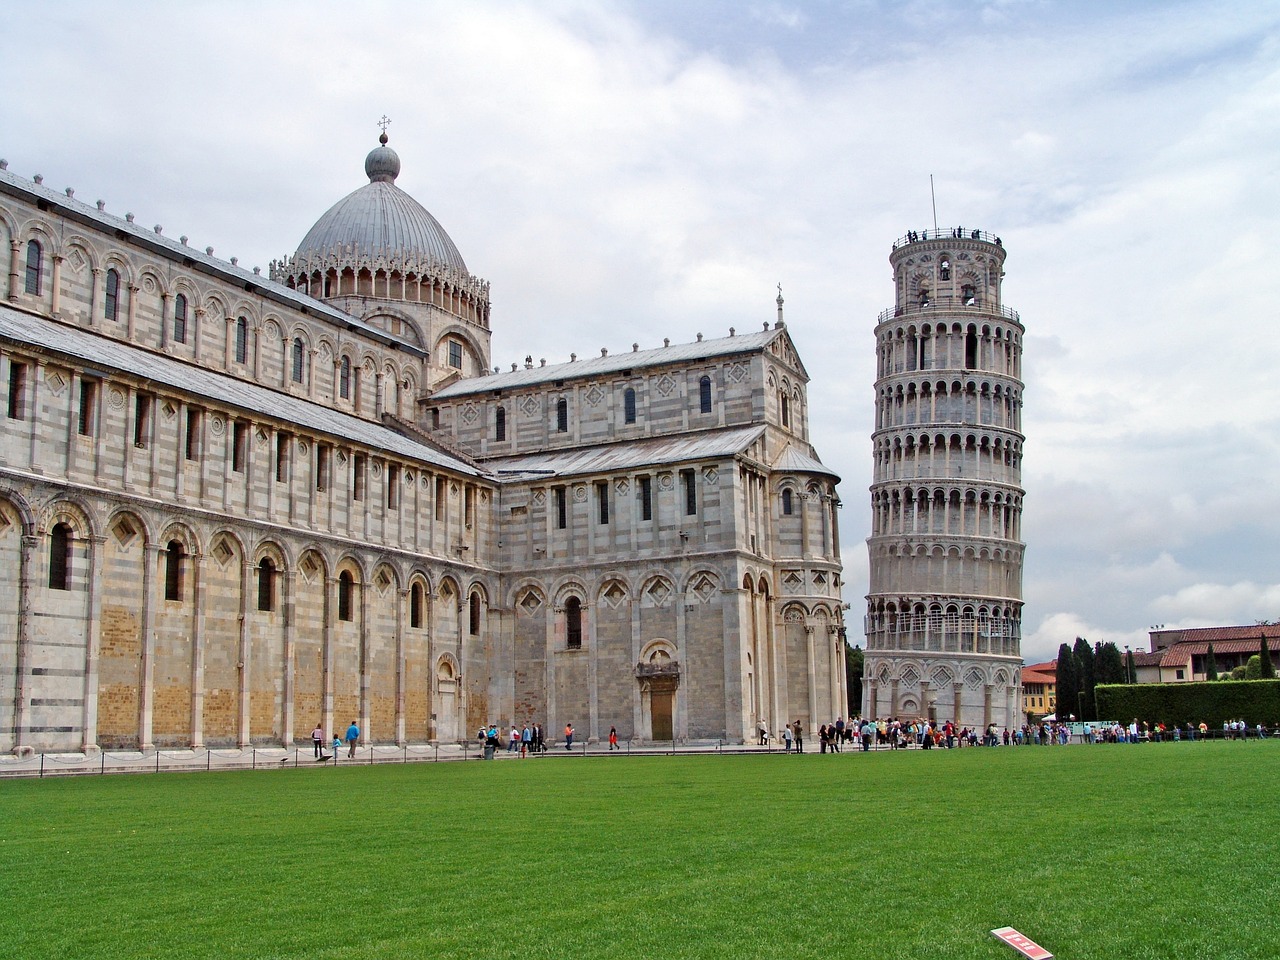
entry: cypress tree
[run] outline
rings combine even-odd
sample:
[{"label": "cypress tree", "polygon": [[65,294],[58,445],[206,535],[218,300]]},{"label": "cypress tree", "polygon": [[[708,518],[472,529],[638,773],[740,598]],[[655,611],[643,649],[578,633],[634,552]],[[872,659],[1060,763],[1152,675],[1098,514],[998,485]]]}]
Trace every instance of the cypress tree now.
[{"label": "cypress tree", "polygon": [[1206,677],[1207,680],[1218,680],[1218,673],[1214,651],[1212,643],[1209,642],[1204,662]]},{"label": "cypress tree", "polygon": [[1274,679],[1276,675],[1276,671],[1271,659],[1266,635],[1262,633],[1261,638],[1260,661],[1261,679]]},{"label": "cypress tree", "polygon": [[1122,655],[1114,642],[1098,643],[1095,648],[1095,685],[1112,684],[1120,684],[1125,682],[1125,673]]},{"label": "cypress tree", "polygon": [[1126,652],[1125,673],[1125,683],[1137,683],[1136,668],[1133,653],[1131,650]]},{"label": "cypress tree", "polygon": [[1096,705],[1094,695],[1095,680],[1094,675],[1094,650],[1085,639],[1077,637],[1074,645],[1073,652],[1079,677],[1080,699],[1078,715],[1081,720],[1096,720]]},{"label": "cypress tree", "polygon": [[1059,646],[1056,670],[1056,715],[1060,721],[1075,716],[1080,717],[1079,698],[1079,678],[1072,649],[1068,644],[1064,643]]}]

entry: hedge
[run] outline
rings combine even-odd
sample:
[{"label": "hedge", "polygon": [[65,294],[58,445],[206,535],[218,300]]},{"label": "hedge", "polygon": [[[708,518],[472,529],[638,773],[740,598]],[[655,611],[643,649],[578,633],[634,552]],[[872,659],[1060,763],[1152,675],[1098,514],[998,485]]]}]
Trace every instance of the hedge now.
[{"label": "hedge", "polygon": [[1112,718],[1125,722],[1132,718],[1153,723],[1164,722],[1167,726],[1206,723],[1210,728],[1219,729],[1224,721],[1243,719],[1252,727],[1261,722],[1269,727],[1280,724],[1280,680],[1252,680],[1153,684],[1099,685],[1095,691],[1098,716]]}]

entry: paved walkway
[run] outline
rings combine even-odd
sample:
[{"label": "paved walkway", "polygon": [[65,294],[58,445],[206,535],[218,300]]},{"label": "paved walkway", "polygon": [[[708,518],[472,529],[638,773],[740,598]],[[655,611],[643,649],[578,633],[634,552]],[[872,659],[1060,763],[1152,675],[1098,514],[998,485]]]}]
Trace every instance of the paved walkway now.
[{"label": "paved walkway", "polygon": [[[359,747],[354,758],[348,758],[345,745],[335,758],[330,747],[324,761],[316,761],[310,741],[289,748],[268,746],[208,749],[168,748],[146,751],[113,750],[90,753],[39,753],[22,757],[0,755],[0,778],[204,771],[208,770],[273,769],[283,767],[325,767],[420,762],[448,762],[482,758],[483,747],[474,742],[459,744],[376,745]],[[622,743],[620,750],[609,751],[607,742],[576,742],[571,752],[561,744],[550,744],[545,754],[531,756],[525,759],[653,755],[691,755],[761,753],[783,754],[782,747],[714,741],[695,741],[684,743]],[[520,755],[500,747],[494,754],[497,760],[519,760]]]}]

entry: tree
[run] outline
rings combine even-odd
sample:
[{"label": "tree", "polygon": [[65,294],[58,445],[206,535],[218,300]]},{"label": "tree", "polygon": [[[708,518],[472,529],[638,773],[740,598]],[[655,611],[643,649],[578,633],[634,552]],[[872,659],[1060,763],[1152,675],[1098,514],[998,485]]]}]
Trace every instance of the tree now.
[{"label": "tree", "polygon": [[1127,650],[1125,664],[1125,683],[1137,683],[1136,667],[1132,650]]},{"label": "tree", "polygon": [[1125,675],[1124,664],[1121,653],[1114,642],[1106,642],[1095,645],[1095,685],[1112,684],[1125,683]]},{"label": "tree", "polygon": [[1079,717],[1079,676],[1071,646],[1063,642],[1059,647],[1056,670],[1056,713],[1059,720],[1067,719],[1072,716]]},{"label": "tree", "polygon": [[846,641],[845,648],[845,662],[848,697],[847,712],[846,716],[851,717],[861,713],[863,674],[864,668],[864,653],[858,646],[850,646]]},{"label": "tree", "polygon": [[1204,664],[1206,679],[1211,681],[1218,679],[1218,673],[1214,651],[1212,643],[1208,643]]},{"label": "tree", "polygon": [[1272,662],[1266,636],[1266,634],[1261,635],[1260,663],[1261,679],[1274,679],[1276,676],[1276,671]]},{"label": "tree", "polygon": [[1257,680],[1262,679],[1261,674],[1261,659],[1260,655],[1252,655],[1245,665],[1243,679],[1248,680]]},{"label": "tree", "polygon": [[1076,637],[1073,652],[1079,674],[1080,701],[1078,715],[1081,720],[1096,720],[1096,706],[1094,693],[1095,677],[1094,650],[1084,638]]}]

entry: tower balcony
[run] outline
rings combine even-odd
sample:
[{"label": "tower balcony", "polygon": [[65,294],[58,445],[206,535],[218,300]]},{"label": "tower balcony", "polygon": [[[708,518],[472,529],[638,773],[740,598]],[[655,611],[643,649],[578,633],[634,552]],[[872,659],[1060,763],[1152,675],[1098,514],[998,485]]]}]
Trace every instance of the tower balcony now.
[{"label": "tower balcony", "polygon": [[894,241],[893,250],[912,244],[930,241],[955,240],[972,240],[990,243],[998,247],[1004,248],[1000,237],[978,229],[966,230],[961,227],[949,228],[935,228],[934,230],[912,231]]},{"label": "tower balcony", "polygon": [[1021,621],[1005,618],[976,617],[937,613],[866,616],[863,622],[868,651],[930,652],[1008,656],[1018,656],[1020,651]]},{"label": "tower balcony", "polygon": [[983,316],[998,317],[1015,322],[1021,326],[1020,316],[1017,311],[997,303],[986,301],[979,297],[967,297],[947,295],[937,295],[916,303],[909,303],[882,311],[877,318],[877,326],[891,320],[909,316],[927,319],[931,316],[950,316],[958,314],[971,314],[977,317]]}]

